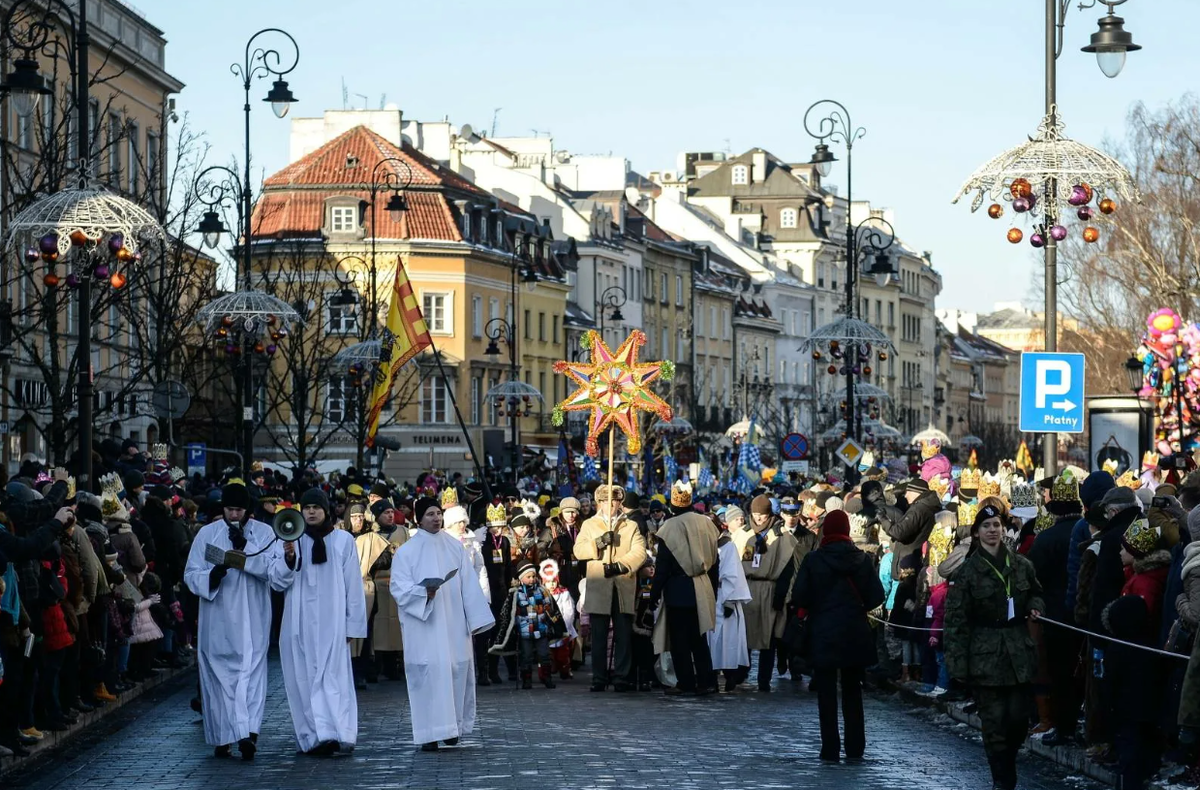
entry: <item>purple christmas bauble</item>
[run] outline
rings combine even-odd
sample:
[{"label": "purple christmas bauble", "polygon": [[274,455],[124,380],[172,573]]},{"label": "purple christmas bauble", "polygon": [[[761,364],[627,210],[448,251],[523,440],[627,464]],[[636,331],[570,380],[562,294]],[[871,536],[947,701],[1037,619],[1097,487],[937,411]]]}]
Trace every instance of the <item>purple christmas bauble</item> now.
[{"label": "purple christmas bauble", "polygon": [[72,272],[67,275],[65,280],[68,287],[74,289],[79,287],[81,280],[78,274]]},{"label": "purple christmas bauble", "polygon": [[236,349],[236,345],[230,343],[225,346],[226,353],[231,354],[235,353]]},{"label": "purple christmas bauble", "polygon": [[1089,202],[1091,197],[1086,189],[1083,186],[1077,185],[1072,188],[1072,193],[1068,199],[1068,203],[1073,206],[1084,206]]},{"label": "purple christmas bauble", "polygon": [[58,251],[58,236],[54,233],[49,233],[39,238],[39,249],[41,253],[54,253]]},{"label": "purple christmas bauble", "polygon": [[37,263],[40,259],[41,254],[39,250],[35,248],[28,248],[25,253],[25,258],[28,263]]},{"label": "purple christmas bauble", "polygon": [[110,275],[111,272],[109,267],[104,264],[98,264],[94,270],[94,274],[97,279],[107,279]]},{"label": "purple christmas bauble", "polygon": [[277,346],[274,344],[270,344],[266,346],[266,351],[268,355],[273,355],[277,350]]},{"label": "purple christmas bauble", "polygon": [[1027,212],[1031,207],[1031,198],[1019,197],[1014,199],[1012,205],[1015,212],[1022,213]]},{"label": "purple christmas bauble", "polygon": [[1045,245],[1045,237],[1040,233],[1034,232],[1036,233],[1031,234],[1030,239],[1031,247],[1040,248]]},{"label": "purple christmas bauble", "polygon": [[108,248],[111,254],[115,255],[124,247],[123,234],[113,234],[109,236],[108,243]]},{"label": "purple christmas bauble", "polygon": [[1077,215],[1080,220],[1089,221],[1094,215],[1094,211],[1092,207],[1084,205],[1077,210]]},{"label": "purple christmas bauble", "polygon": [[1068,233],[1067,229],[1061,225],[1055,225],[1051,227],[1050,232],[1051,237],[1058,241],[1062,241],[1067,237]]}]

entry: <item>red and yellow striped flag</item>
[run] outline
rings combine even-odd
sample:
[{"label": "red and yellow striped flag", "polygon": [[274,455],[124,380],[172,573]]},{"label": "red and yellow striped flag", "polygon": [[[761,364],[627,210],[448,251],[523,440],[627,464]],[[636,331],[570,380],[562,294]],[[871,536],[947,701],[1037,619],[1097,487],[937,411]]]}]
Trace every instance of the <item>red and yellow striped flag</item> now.
[{"label": "red and yellow striped flag", "polygon": [[401,368],[423,350],[432,344],[428,329],[402,263],[398,260],[386,326],[382,337],[380,358],[377,363],[376,382],[372,392],[367,420],[366,446],[373,447],[382,410],[390,396],[395,376]]},{"label": "red and yellow striped flag", "polygon": [[1025,441],[1023,439],[1019,446],[1016,459],[1015,458],[1016,467],[1028,475],[1032,475],[1035,469],[1032,457]]}]

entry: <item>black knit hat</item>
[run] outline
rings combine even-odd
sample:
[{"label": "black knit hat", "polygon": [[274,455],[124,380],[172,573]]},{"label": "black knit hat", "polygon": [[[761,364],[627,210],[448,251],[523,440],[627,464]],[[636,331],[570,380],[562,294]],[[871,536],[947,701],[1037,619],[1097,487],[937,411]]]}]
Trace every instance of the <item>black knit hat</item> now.
[{"label": "black knit hat", "polygon": [[527,561],[520,564],[516,572],[516,578],[519,580],[522,575],[527,571],[532,571],[536,573],[537,568],[531,563]]},{"label": "black knit hat", "polygon": [[382,482],[377,482],[370,487],[369,491],[369,495],[378,496],[382,498],[387,498],[390,492],[387,485]]},{"label": "black knit hat", "polygon": [[509,520],[509,526],[515,529],[516,527],[523,526],[532,529],[532,523],[527,515],[523,512],[519,512]]},{"label": "black knit hat", "polygon": [[223,508],[233,508],[250,509],[252,505],[251,499],[247,489],[242,483],[229,483],[222,488],[220,501]]},{"label": "black knit hat", "polygon": [[143,473],[137,470],[130,470],[125,473],[122,478],[125,490],[127,494],[131,494],[138,489],[145,488],[145,477]]},{"label": "black knit hat", "polygon": [[367,508],[364,502],[356,501],[350,504],[347,509],[347,516],[358,515],[365,515]]},{"label": "black knit hat", "polygon": [[385,498],[377,501],[370,506],[370,510],[373,516],[377,518],[384,512],[390,510],[394,510],[395,508],[392,502],[389,499]]},{"label": "black knit hat", "polygon": [[307,506],[316,506],[321,508],[326,514],[330,513],[331,509],[330,503],[328,497],[324,491],[319,488],[314,487],[305,492],[300,498],[299,503],[301,509]]},{"label": "black knit hat", "polygon": [[415,520],[419,524],[423,519],[424,514],[432,507],[440,509],[440,505],[436,499],[429,497],[420,497],[414,504],[413,508]]}]

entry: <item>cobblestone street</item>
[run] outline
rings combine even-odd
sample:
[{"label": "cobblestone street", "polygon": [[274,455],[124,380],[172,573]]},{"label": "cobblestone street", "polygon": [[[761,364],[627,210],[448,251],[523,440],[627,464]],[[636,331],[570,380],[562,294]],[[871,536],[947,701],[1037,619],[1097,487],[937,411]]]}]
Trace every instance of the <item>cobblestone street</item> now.
[{"label": "cobblestone street", "polygon": [[[204,743],[198,717],[188,707],[195,685],[191,675],[156,690],[112,715],[52,756],[0,779],[5,788],[160,790],[319,788],[323,790],[390,787],[488,789],[513,788],[807,788],[937,790],[991,787],[978,736],[964,725],[954,726],[880,695],[867,696],[868,752],[863,764],[824,765],[818,762],[816,698],[788,681],[776,681],[775,694],[761,694],[753,690],[701,699],[668,700],[660,694],[589,694],[585,672],[551,690],[518,691],[508,684],[479,689],[478,728],[459,748],[421,754],[412,746],[404,683],[383,682],[359,693],[361,735],[354,755],[322,760],[297,755],[278,662],[273,660],[266,716],[256,762],[216,760]],[[1022,789],[1035,790],[1100,787],[1071,777],[1049,762],[1031,756],[1021,759]]]}]

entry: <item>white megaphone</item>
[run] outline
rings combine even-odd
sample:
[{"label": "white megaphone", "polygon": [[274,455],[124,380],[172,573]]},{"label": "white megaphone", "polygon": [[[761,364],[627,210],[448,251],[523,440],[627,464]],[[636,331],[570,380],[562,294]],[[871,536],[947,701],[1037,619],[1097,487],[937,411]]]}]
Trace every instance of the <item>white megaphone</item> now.
[{"label": "white megaphone", "polygon": [[305,522],[301,513],[293,508],[285,508],[276,514],[272,524],[272,529],[279,540],[286,542],[293,542],[299,539],[305,530]]}]

